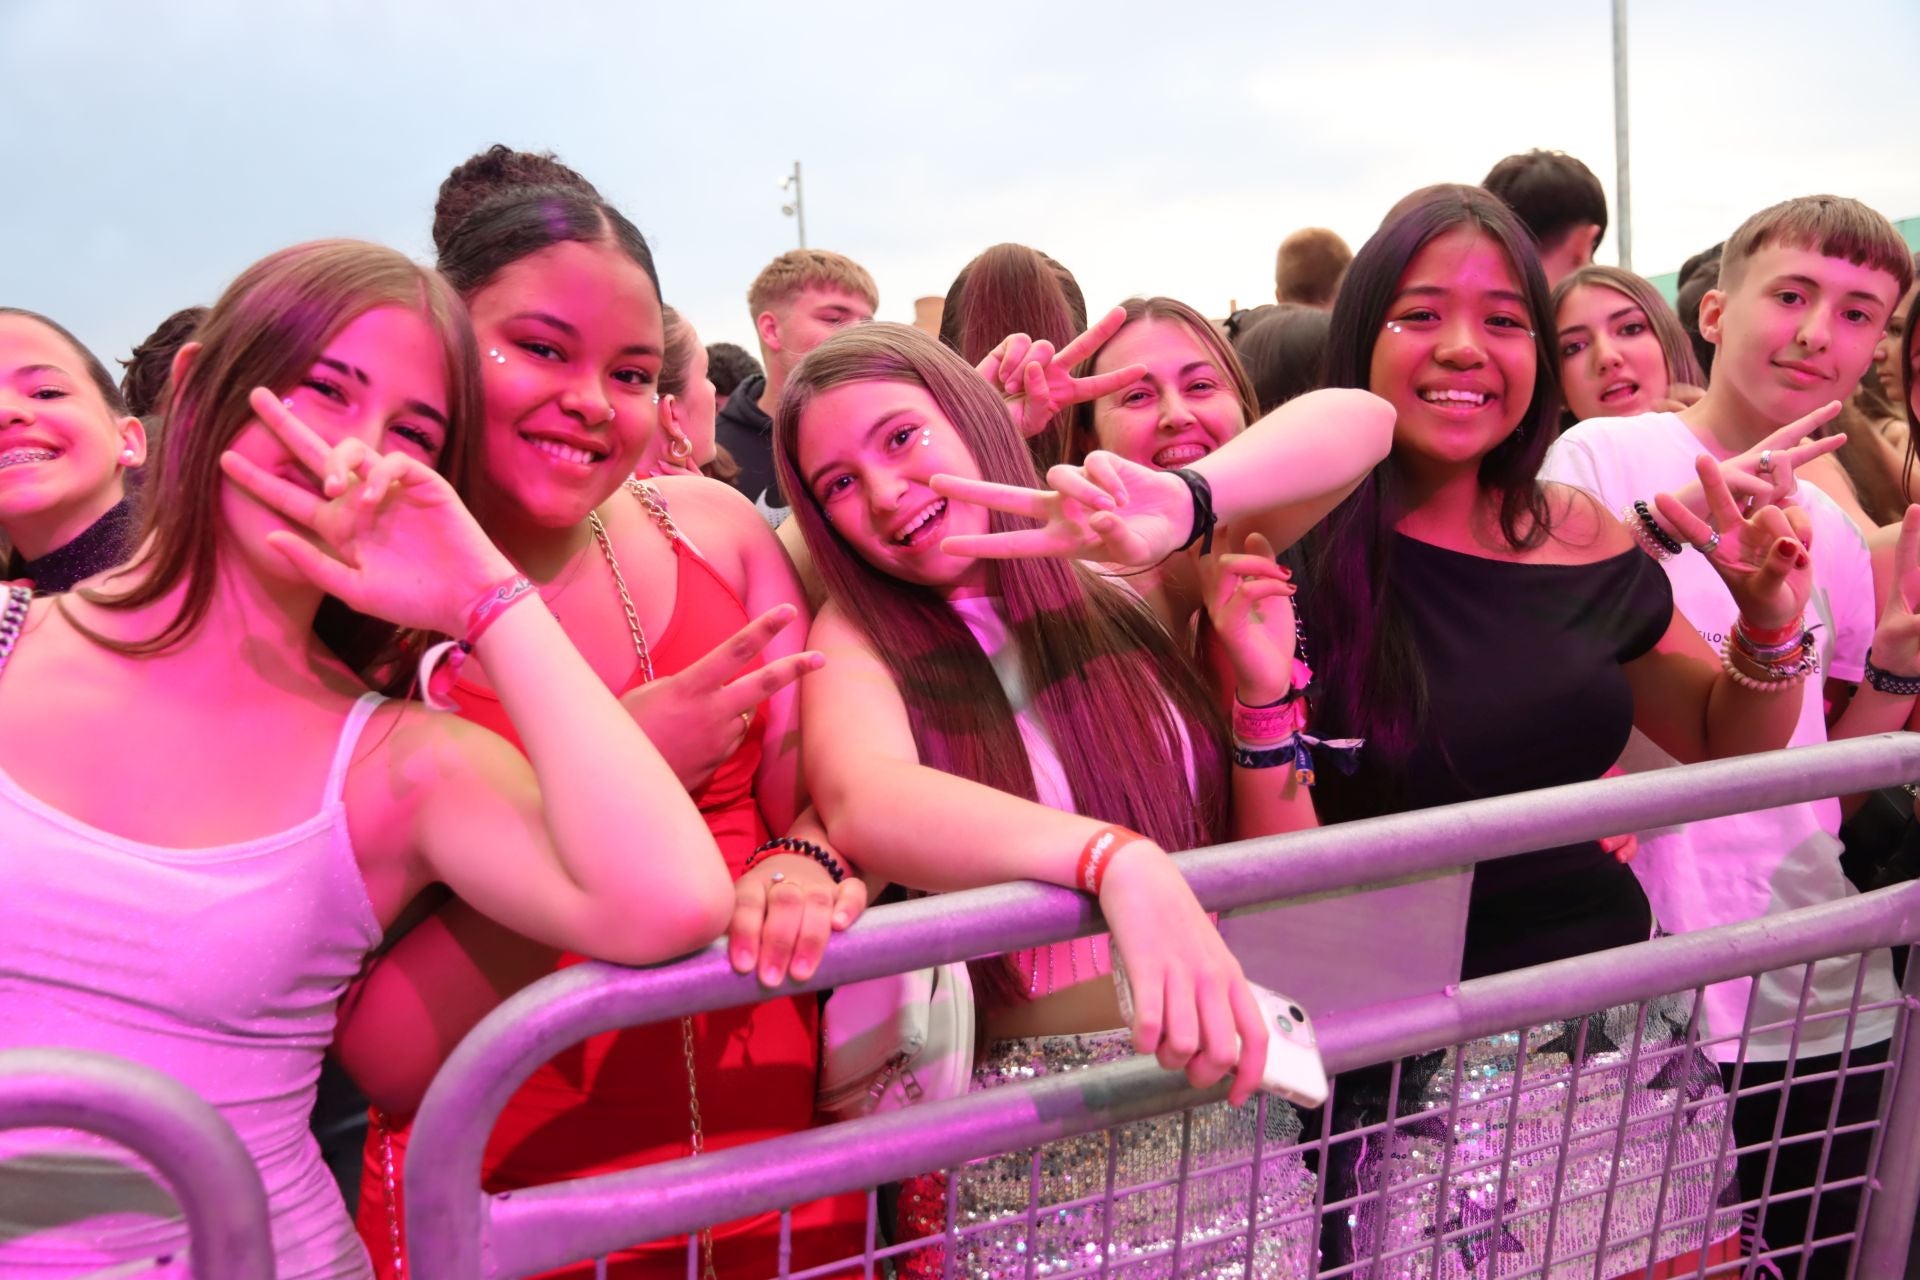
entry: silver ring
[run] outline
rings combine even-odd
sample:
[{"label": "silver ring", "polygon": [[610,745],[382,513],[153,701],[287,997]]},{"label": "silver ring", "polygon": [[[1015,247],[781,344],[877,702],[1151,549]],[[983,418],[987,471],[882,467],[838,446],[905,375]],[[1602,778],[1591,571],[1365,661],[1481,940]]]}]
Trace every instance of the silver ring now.
[{"label": "silver ring", "polygon": [[776,871],[769,876],[769,884],[777,884],[783,882],[786,878],[782,872]]},{"label": "silver ring", "polygon": [[742,713],[743,724],[750,728],[753,717],[753,712],[749,710]]},{"label": "silver ring", "polygon": [[1773,468],[1771,457],[1772,452],[1769,448],[1761,452],[1758,462],[1758,472],[1763,475],[1771,475]]},{"label": "silver ring", "polygon": [[1719,531],[1713,530],[1706,542],[1693,544],[1695,549],[1708,556],[1717,548],[1721,541],[1721,535]]}]

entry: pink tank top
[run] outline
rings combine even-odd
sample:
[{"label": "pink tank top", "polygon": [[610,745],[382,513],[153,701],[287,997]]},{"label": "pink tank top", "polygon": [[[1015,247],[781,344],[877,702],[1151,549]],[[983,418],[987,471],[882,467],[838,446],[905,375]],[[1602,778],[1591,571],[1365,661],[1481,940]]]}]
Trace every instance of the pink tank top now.
[{"label": "pink tank top", "polygon": [[[342,790],[353,749],[381,697],[370,693],[355,704],[342,729],[316,815],[288,831],[238,844],[182,850],[143,844],[86,825],[30,796],[0,773],[0,1047],[61,1046],[108,1052],[166,1072],[216,1106],[252,1154],[267,1190],[280,1280],[370,1276],[369,1263],[307,1126],[321,1060],[333,1036],[338,999],[382,935],[349,839]],[[0,1275],[77,1275],[117,1264],[143,1276],[156,1259],[185,1252],[185,1227],[166,1187],[120,1147],[70,1130],[0,1131]]]}]

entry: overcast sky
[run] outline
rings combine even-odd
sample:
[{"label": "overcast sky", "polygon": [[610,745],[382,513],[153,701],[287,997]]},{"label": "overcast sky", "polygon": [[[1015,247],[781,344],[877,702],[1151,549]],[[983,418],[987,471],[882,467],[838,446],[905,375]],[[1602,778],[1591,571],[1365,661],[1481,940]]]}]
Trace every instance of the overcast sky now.
[{"label": "overcast sky", "polygon": [[[1131,293],[1171,293],[1211,313],[1271,299],[1272,250],[1283,233],[1302,224],[1329,224],[1358,246],[1395,198],[1429,181],[1477,181],[1501,155],[1539,145],[1578,154],[1614,189],[1610,11],[1606,0],[1460,5],[1388,0],[1334,6],[1291,0],[1005,4],[646,2],[507,3],[496,0],[0,0],[0,302],[49,312],[109,359],[121,355],[171,309],[211,299],[246,263],[293,241],[344,234],[382,241],[426,258],[432,194],[450,166],[492,141],[556,152],[595,181],[652,240],[669,300],[690,315],[706,340],[752,341],[743,292],[760,266],[796,241],[777,183],[796,158],[804,162],[808,243],[849,253],[876,275],[883,319],[910,319],[915,296],[944,293],[958,267],[984,246],[1011,238],[1043,248],[1074,270],[1096,310]],[[1920,214],[1920,129],[1910,85],[1920,58],[1920,3],[1910,0],[1633,1],[1630,36],[1634,266],[1648,274],[1670,270],[1769,201],[1823,190],[1858,196],[1895,218]],[[1619,238],[1610,230],[1599,257],[1613,261]]]}]

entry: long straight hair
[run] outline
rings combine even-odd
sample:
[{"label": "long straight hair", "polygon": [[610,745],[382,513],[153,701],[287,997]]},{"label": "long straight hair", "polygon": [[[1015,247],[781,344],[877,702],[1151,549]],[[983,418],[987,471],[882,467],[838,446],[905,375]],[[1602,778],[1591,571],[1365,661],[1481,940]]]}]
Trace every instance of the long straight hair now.
[{"label": "long straight hair", "polygon": [[[993,567],[1033,708],[1059,752],[1078,812],[1131,826],[1172,851],[1213,843],[1226,834],[1227,792],[1224,726],[1197,673],[1138,596],[1071,561],[1014,558]],[[902,692],[922,763],[1030,799],[1037,799],[1032,770],[1010,704],[987,656],[954,610],[932,589],[893,578],[870,565],[835,530],[800,473],[797,458],[801,416],[816,396],[836,386],[867,381],[899,382],[924,388],[955,427],[987,480],[1031,487],[1038,483],[1032,461],[998,397],[961,358],[915,328],[870,323],[843,331],[809,354],[790,377],[777,409],[774,433],[780,479],[830,597],[862,631]],[[993,512],[988,526],[996,532],[1027,527],[1027,522]],[[1182,736],[1195,757],[1197,787],[1188,785]]]},{"label": "long straight hair", "polygon": [[[1087,328],[1088,318],[1084,295],[1070,271],[1040,250],[1015,243],[1002,243],[988,248],[962,268],[945,297],[939,329],[940,341],[974,367],[1008,336],[1019,332],[1062,349]],[[1026,443],[1040,472],[1069,458],[1071,414],[1061,413]]]},{"label": "long straight hair", "polygon": [[[1326,817],[1345,818],[1397,808],[1396,787],[1424,722],[1427,704],[1426,682],[1409,629],[1389,591],[1392,536],[1401,514],[1399,463],[1389,454],[1307,539],[1308,603],[1303,612],[1318,659],[1316,676],[1323,694],[1315,712],[1325,735],[1365,737],[1368,769],[1364,785],[1322,787],[1315,801]],[[1501,535],[1515,551],[1537,546],[1552,534],[1546,491],[1536,481],[1541,462],[1557,433],[1562,402],[1549,330],[1553,313],[1543,270],[1530,235],[1501,201],[1476,186],[1444,185],[1420,190],[1403,199],[1355,257],[1338,294],[1330,325],[1325,385],[1368,389],[1374,348],[1406,270],[1425,245],[1454,229],[1471,228],[1499,245],[1521,283],[1534,333],[1536,372],[1534,391],[1517,428],[1479,462],[1478,487],[1497,507]]]},{"label": "long straight hair", "polygon": [[[121,642],[87,631],[88,638],[114,651],[135,655],[161,653],[184,642],[203,621],[211,602],[225,530],[220,518],[221,455],[256,416],[247,398],[256,386],[284,396],[298,384],[335,336],[358,316],[381,307],[401,307],[422,315],[439,340],[448,392],[448,430],[436,468],[465,497],[471,465],[472,426],[479,421],[480,387],[474,340],[460,299],[437,274],[382,246],[346,239],[305,243],[275,253],[242,271],[215,304],[194,335],[202,347],[169,391],[158,471],[147,483],[138,562],[145,575],[125,591],[104,587],[82,591],[84,599],[103,608],[131,610],[155,604],[186,583],[180,608],[162,629],[146,639]],[[391,668],[396,628],[328,602],[315,629],[364,678]]]}]

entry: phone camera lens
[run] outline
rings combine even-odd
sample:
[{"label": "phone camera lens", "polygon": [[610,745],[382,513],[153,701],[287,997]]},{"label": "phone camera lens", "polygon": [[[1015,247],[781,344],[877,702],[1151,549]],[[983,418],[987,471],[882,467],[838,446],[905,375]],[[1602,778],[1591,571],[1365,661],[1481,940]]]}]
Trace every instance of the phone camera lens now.
[{"label": "phone camera lens", "polygon": [[1306,1017],[1305,1013],[1296,1005],[1288,1005],[1288,1011],[1289,1015],[1296,1023],[1305,1021]]}]

